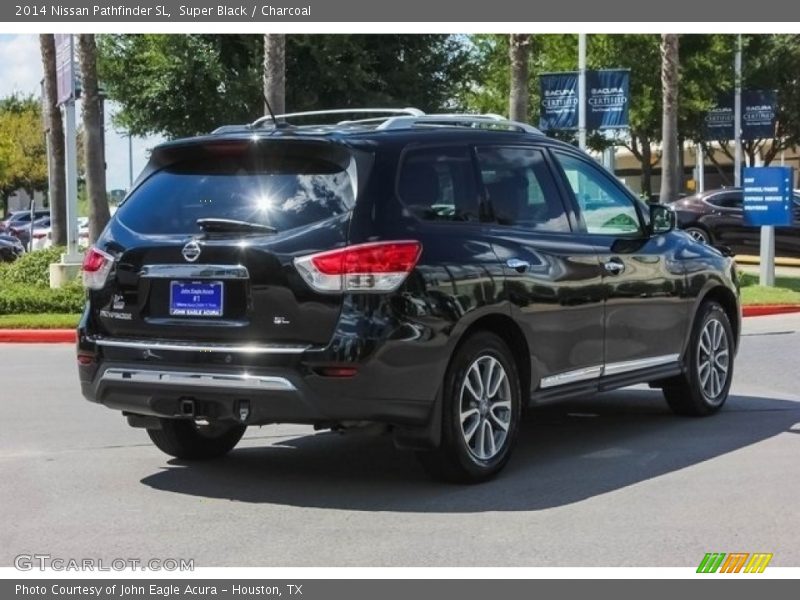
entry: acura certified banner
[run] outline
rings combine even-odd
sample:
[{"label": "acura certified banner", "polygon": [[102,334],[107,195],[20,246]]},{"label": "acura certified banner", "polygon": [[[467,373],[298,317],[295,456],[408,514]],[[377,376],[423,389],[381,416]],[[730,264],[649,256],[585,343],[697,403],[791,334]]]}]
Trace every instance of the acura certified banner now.
[{"label": "acura certified banner", "polygon": [[[591,131],[625,128],[629,126],[628,111],[630,92],[630,74],[628,70],[615,69],[611,70],[594,70],[586,72],[587,108],[587,129]],[[540,76],[540,128],[544,131],[573,130],[578,128],[579,89],[577,72],[548,73]]]},{"label": "acura certified banner", "polygon": [[[741,132],[743,140],[751,140],[775,137],[777,121],[777,92],[766,90],[743,90],[742,95],[742,115]],[[731,140],[735,138],[734,127],[735,111],[733,94],[729,93],[720,97],[719,102],[705,115],[705,139],[709,141]]]}]

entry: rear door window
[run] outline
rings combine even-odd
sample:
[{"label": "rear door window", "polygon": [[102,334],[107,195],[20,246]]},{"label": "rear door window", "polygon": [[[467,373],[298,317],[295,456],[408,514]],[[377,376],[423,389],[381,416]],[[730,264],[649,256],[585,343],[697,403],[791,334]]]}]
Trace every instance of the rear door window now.
[{"label": "rear door window", "polygon": [[129,228],[142,234],[167,234],[200,232],[197,219],[216,218],[236,220],[271,226],[281,232],[318,222],[349,211],[354,203],[354,163],[347,167],[310,157],[237,157],[233,156],[184,162],[170,166],[155,173],[130,195],[117,212],[118,219]]},{"label": "rear door window", "polygon": [[520,147],[482,147],[477,150],[478,163],[482,181],[496,220],[501,225],[513,225],[540,231],[568,232],[570,228],[562,200],[543,152],[539,149]]},{"label": "rear door window", "polygon": [[397,192],[401,201],[409,212],[421,220],[453,222],[479,221],[479,201],[476,180],[470,153],[468,147],[437,147],[435,148],[420,148],[407,151],[404,156],[398,177]]}]

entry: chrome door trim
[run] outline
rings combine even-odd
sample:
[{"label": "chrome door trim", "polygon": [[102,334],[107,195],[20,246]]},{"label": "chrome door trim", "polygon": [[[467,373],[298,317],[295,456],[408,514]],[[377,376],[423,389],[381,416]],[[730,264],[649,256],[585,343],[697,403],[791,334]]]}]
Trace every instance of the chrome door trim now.
[{"label": "chrome door trim", "polygon": [[680,355],[676,353],[672,354],[618,362],[606,364],[603,371],[603,376],[625,373],[642,369],[670,364],[678,361]]},{"label": "chrome door trim", "polygon": [[97,337],[88,339],[100,346],[143,350],[182,351],[190,351],[241,354],[301,354],[311,347],[307,345],[268,345],[246,344],[207,344],[191,342],[146,340]]},{"label": "chrome door trim", "polygon": [[143,266],[139,272],[139,276],[143,278],[160,279],[249,279],[249,273],[246,267],[242,265],[195,264],[194,264],[152,264]]},{"label": "chrome door trim", "polygon": [[539,389],[544,389],[576,382],[599,378],[610,375],[615,375],[678,362],[680,354],[672,354],[618,362],[581,368],[548,376],[541,379]]},{"label": "chrome door trim", "polygon": [[230,374],[200,372],[202,373],[173,371],[151,370],[120,368],[108,368],[101,377],[101,382],[123,382],[164,385],[172,385],[184,387],[222,387],[240,390],[285,391],[296,391],[295,386],[287,379],[282,377],[250,375],[246,373]]},{"label": "chrome door trim", "polygon": [[602,365],[597,365],[555,374],[541,379],[540,388],[548,388],[575,382],[598,378],[601,376],[603,368]]}]

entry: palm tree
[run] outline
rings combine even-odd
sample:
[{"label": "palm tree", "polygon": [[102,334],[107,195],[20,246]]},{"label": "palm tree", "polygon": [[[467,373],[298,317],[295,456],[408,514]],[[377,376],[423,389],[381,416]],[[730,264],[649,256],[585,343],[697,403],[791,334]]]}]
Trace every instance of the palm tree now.
[{"label": "palm tree", "polygon": [[44,77],[43,82],[43,95],[42,102],[46,133],[49,144],[48,162],[50,175],[49,182],[49,201],[52,230],[52,238],[54,245],[61,246],[66,245],[66,186],[65,163],[65,143],[63,123],[60,109],[57,103],[57,88],[55,38],[53,34],[41,34],[39,38]]},{"label": "palm tree", "polygon": [[110,213],[106,190],[106,178],[103,98],[100,92],[97,75],[97,48],[94,34],[80,34],[78,38],[78,50],[82,81],[82,112],[84,135],[84,152],[87,192],[89,200],[89,241],[94,242],[103,230],[110,218]]},{"label": "palm tree", "polygon": [[661,70],[662,90],[662,172],[659,202],[665,203],[676,198],[680,191],[682,176],[680,172],[680,162],[678,142],[678,118],[679,58],[679,38],[677,34],[662,34],[661,47],[662,66]]},{"label": "palm tree", "polygon": [[510,34],[509,45],[510,73],[509,114],[510,119],[525,122],[527,119],[529,95],[528,91],[530,44],[530,34]]},{"label": "palm tree", "polygon": [[285,34],[264,34],[263,90],[265,98],[275,113],[280,114],[285,112]]}]

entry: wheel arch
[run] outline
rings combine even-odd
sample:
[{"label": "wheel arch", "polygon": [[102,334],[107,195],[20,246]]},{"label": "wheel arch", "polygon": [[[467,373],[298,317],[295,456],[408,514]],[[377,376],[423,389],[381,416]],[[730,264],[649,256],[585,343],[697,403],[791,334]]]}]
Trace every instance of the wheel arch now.
[{"label": "wheel arch", "polygon": [[734,293],[722,284],[715,285],[706,290],[699,298],[695,306],[694,313],[692,317],[691,327],[689,331],[692,331],[698,316],[700,307],[706,302],[713,301],[719,304],[723,309],[727,316],[733,331],[735,347],[738,350],[740,340],[741,318],[739,303]]}]

